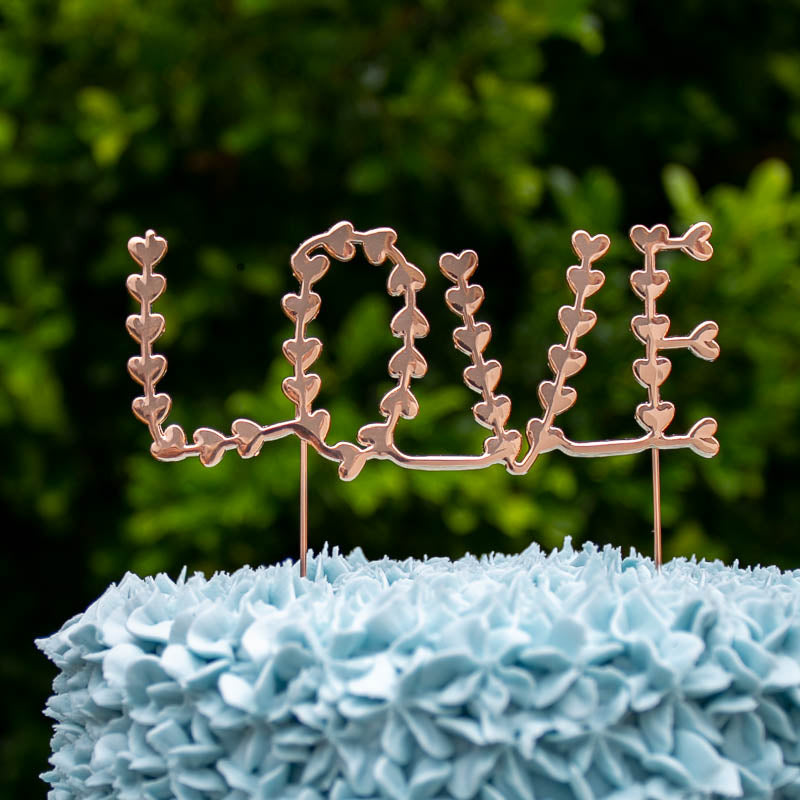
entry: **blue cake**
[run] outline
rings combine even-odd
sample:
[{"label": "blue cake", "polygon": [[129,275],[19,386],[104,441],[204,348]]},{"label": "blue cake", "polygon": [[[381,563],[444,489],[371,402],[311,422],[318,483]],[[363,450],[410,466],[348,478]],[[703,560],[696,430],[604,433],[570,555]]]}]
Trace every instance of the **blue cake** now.
[{"label": "blue cake", "polygon": [[406,798],[509,800],[719,798],[800,798],[800,572],[675,560],[658,575],[649,559],[587,544],[577,551],[568,542],[548,556],[535,545],[518,556],[369,562],[358,549],[346,557],[335,549],[309,558],[307,579],[300,579],[297,564],[241,569],[232,574],[140,578],[130,574],[39,646],[60,670],[45,712],[56,721],[48,783],[51,800],[220,800]]}]

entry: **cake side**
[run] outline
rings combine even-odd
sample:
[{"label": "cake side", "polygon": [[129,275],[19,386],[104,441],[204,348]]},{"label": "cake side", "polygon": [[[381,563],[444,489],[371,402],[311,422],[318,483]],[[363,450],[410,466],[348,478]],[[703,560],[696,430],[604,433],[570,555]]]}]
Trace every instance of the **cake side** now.
[{"label": "cake side", "polygon": [[290,563],[212,576],[138,578],[130,574],[55,634],[36,643],[60,669],[46,713],[56,720],[51,771],[45,774],[52,800],[108,799],[248,800],[252,798],[442,798],[494,800],[545,798],[800,797],[800,572],[673,561],[658,575],[648,559],[588,544],[576,552],[569,542],[549,555],[534,546],[517,556],[368,562],[359,550],[345,558],[335,550],[309,559],[307,580]]}]

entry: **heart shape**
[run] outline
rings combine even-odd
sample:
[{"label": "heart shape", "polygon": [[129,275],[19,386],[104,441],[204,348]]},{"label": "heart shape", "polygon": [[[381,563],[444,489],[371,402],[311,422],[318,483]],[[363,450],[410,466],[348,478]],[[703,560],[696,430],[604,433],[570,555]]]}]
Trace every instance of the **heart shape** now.
[{"label": "heart shape", "polygon": [[298,407],[302,405],[308,406],[317,395],[321,386],[321,380],[319,376],[313,373],[308,375],[304,375],[299,378],[295,376],[290,376],[284,379],[282,383],[282,390],[285,396]]},{"label": "heart shape", "polygon": [[283,342],[282,349],[284,355],[291,364],[295,365],[300,358],[301,364],[301,368],[305,370],[319,357],[323,346],[321,341],[315,337],[299,340],[293,339],[287,340]]},{"label": "heart shape", "polygon": [[638,405],[635,412],[637,420],[644,429],[650,431],[656,435],[661,434],[671,422],[674,416],[675,410],[673,403],[661,401],[654,407],[647,403]]},{"label": "heart shape", "polygon": [[284,312],[290,320],[295,321],[301,316],[301,324],[305,325],[317,317],[321,306],[321,296],[315,292],[311,291],[306,298],[300,295],[291,293],[284,295],[281,302]]},{"label": "heart shape", "polygon": [[511,400],[505,395],[500,395],[493,398],[489,401],[480,402],[473,405],[472,410],[475,418],[482,426],[490,428],[502,428],[508,419],[511,411]]},{"label": "heart shape", "polygon": [[393,296],[397,296],[411,290],[418,291],[425,287],[425,276],[416,266],[409,264],[398,264],[390,273],[387,283],[387,291]]},{"label": "heart shape", "polygon": [[310,257],[304,252],[294,254],[291,260],[292,269],[295,276],[301,281],[310,285],[322,278],[327,271],[330,265],[330,260],[324,255],[320,253]]},{"label": "heart shape", "polygon": [[343,442],[336,445],[336,449],[339,453],[341,459],[338,470],[339,477],[343,480],[348,481],[352,480],[357,477],[364,465],[368,459],[368,453],[362,450],[355,445],[347,442]]},{"label": "heart shape", "polygon": [[154,266],[163,258],[167,251],[167,243],[165,239],[159,236],[152,230],[147,230],[144,238],[140,237],[133,237],[129,240],[127,245],[129,253],[138,264],[148,271]]},{"label": "heart shape", "polygon": [[713,248],[709,240],[712,233],[712,228],[710,224],[706,222],[699,222],[692,226],[683,237],[684,244],[680,249],[698,261],[708,261],[713,255]]},{"label": "heart shape", "polygon": [[493,428],[492,417],[494,409],[493,405],[489,402],[482,401],[473,405],[472,409],[474,417],[479,424],[490,429]]},{"label": "heart shape", "polygon": [[212,467],[219,463],[225,452],[225,436],[217,431],[209,428],[198,428],[193,435],[193,439],[195,443],[199,448],[199,458],[202,464],[207,467]]},{"label": "heart shape", "polygon": [[419,408],[419,404],[410,389],[404,386],[400,385],[387,392],[382,399],[380,405],[380,409],[383,415],[388,418],[396,414],[405,419],[412,419],[418,414]]},{"label": "heart shape", "polygon": [[481,322],[474,325],[472,329],[465,327],[461,327],[454,330],[453,337],[456,347],[463,352],[469,355],[476,353],[482,353],[485,349],[489,342],[492,334],[491,327],[488,323]]},{"label": "heart shape", "polygon": [[504,431],[502,435],[497,435],[489,437],[484,441],[483,450],[485,454],[508,461],[515,459],[520,449],[522,439],[521,434],[517,431]]},{"label": "heart shape", "polygon": [[171,408],[171,397],[163,392],[150,397],[141,396],[134,399],[132,403],[132,409],[136,417],[145,423],[161,424],[168,415]]},{"label": "heart shape", "polygon": [[446,302],[448,306],[453,312],[462,316],[473,315],[482,304],[484,297],[484,290],[480,285],[476,285],[455,286],[448,289],[445,293]]},{"label": "heart shape", "polygon": [[671,363],[669,359],[662,357],[657,357],[655,362],[645,359],[638,359],[633,362],[632,369],[637,380],[644,388],[660,386],[666,380],[670,373],[671,369]]},{"label": "heart shape", "polygon": [[478,265],[478,257],[476,252],[472,250],[464,250],[458,255],[449,252],[441,255],[439,261],[440,269],[444,275],[454,282],[468,279],[475,271]]},{"label": "heart shape", "polygon": [[640,225],[635,225],[630,229],[629,236],[633,244],[639,251],[644,253],[647,247],[659,244],[666,244],[669,238],[669,232],[667,227],[662,224],[658,224],[650,228]]},{"label": "heart shape", "polygon": [[323,443],[330,427],[330,413],[324,409],[318,409],[309,415],[305,415],[301,420],[304,427],[320,441]]},{"label": "heart shape", "polygon": [[714,435],[717,430],[717,422],[712,418],[703,418],[696,423],[691,429],[688,435],[691,439],[690,448],[697,454],[707,458],[715,456],[719,451],[720,444]]},{"label": "heart shape", "polygon": [[247,419],[241,418],[234,421],[232,425],[232,431],[238,442],[237,448],[239,455],[243,458],[250,458],[256,456],[259,452],[263,443],[261,439],[262,427],[256,423]]},{"label": "heart shape", "polygon": [[649,297],[654,299],[660,296],[667,288],[669,284],[669,275],[667,271],[655,269],[650,273],[645,270],[637,270],[632,273],[630,279],[631,285],[635,293],[642,299],[646,299]]},{"label": "heart shape", "polygon": [[689,346],[690,351],[699,357],[709,361],[715,360],[720,355],[720,348],[716,340],[719,330],[718,324],[712,321],[707,321],[700,324],[694,329],[690,335],[691,343]]},{"label": "heart shape", "polygon": [[556,387],[554,381],[543,381],[539,384],[538,391],[539,399],[544,410],[552,410],[553,415],[557,415],[569,409],[577,400],[577,392],[571,387],[562,387],[556,396],[555,391]]},{"label": "heart shape", "polygon": [[143,341],[150,343],[154,341],[163,333],[165,326],[165,320],[162,314],[149,314],[146,319],[142,316],[138,315],[131,315],[126,320],[126,327],[131,336],[139,343]]},{"label": "heart shape", "polygon": [[178,425],[172,424],[165,430],[161,439],[152,443],[150,448],[152,456],[161,461],[177,461],[186,458],[188,454],[186,451],[186,437],[182,428]]},{"label": "heart shape", "polygon": [[414,338],[420,338],[426,336],[429,331],[429,325],[424,315],[414,306],[406,305],[393,317],[390,323],[390,328],[395,336],[402,338],[407,334]]},{"label": "heart shape", "polygon": [[609,248],[610,244],[610,238],[604,234],[598,234],[593,237],[583,230],[578,230],[573,233],[571,239],[572,245],[576,254],[583,259],[591,263],[597,260],[605,254]]},{"label": "heart shape", "polygon": [[357,432],[357,438],[359,442],[377,454],[388,454],[393,451],[392,432],[387,424],[376,423],[364,426]]},{"label": "heart shape", "polygon": [[140,356],[131,357],[128,361],[127,366],[130,375],[140,384],[146,385],[148,379],[153,385],[166,373],[167,361],[163,355],[155,354],[144,358]]},{"label": "heart shape", "polygon": [[538,418],[534,418],[528,421],[526,428],[526,433],[531,449],[537,453],[547,452],[556,448],[558,440],[553,434],[561,429],[551,427],[545,430],[544,421]]},{"label": "heart shape", "polygon": [[494,391],[502,375],[502,366],[499,361],[493,359],[484,363],[473,365],[466,368],[463,373],[464,380],[470,388],[480,392],[484,390],[490,392]]},{"label": "heart shape", "polygon": [[558,318],[562,328],[568,335],[574,331],[576,336],[580,337],[592,329],[597,321],[597,316],[594,311],[583,309],[578,309],[571,306],[563,306],[559,309]]},{"label": "heart shape", "polygon": [[651,318],[641,315],[633,318],[631,322],[632,331],[638,340],[645,344],[651,337],[654,344],[658,345],[663,342],[667,335],[670,325],[670,319],[665,315],[656,315]]},{"label": "heart shape", "polygon": [[370,231],[364,234],[361,240],[365,255],[370,263],[374,265],[378,265],[385,261],[397,240],[397,235],[395,231],[389,228],[378,228]]},{"label": "heart shape", "polygon": [[427,363],[423,355],[414,347],[404,347],[393,355],[389,361],[388,370],[391,377],[400,378],[408,373],[414,378],[421,378],[427,373]]},{"label": "heart shape", "polygon": [[603,272],[599,270],[593,270],[583,267],[574,265],[568,268],[566,275],[568,283],[575,294],[584,298],[591,296],[602,288],[605,280],[605,276]]},{"label": "heart shape", "polygon": [[130,275],[126,281],[126,286],[130,294],[138,301],[142,303],[151,303],[163,293],[166,287],[166,280],[164,276],[156,272],[145,277],[138,275]]},{"label": "heart shape", "polygon": [[344,261],[348,261],[355,256],[356,251],[353,241],[355,234],[354,227],[350,222],[342,221],[333,226],[324,236],[323,243],[325,247],[337,260]]},{"label": "heart shape", "polygon": [[582,351],[575,349],[568,349],[562,345],[558,344],[550,347],[548,354],[548,361],[555,375],[562,374],[567,378],[577,373],[585,366],[587,359],[586,354]]}]

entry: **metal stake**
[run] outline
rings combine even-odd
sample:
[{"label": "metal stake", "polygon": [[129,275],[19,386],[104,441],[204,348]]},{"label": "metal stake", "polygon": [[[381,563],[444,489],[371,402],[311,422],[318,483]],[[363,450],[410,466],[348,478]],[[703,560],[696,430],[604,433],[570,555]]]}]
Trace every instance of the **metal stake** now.
[{"label": "metal stake", "polygon": [[301,438],[300,443],[300,573],[301,577],[306,577],[307,569],[306,559],[307,560],[308,539],[307,535],[308,525],[308,476],[307,453],[307,442]]},{"label": "metal stake", "polygon": [[655,448],[651,450],[652,460],[653,498],[654,524],[654,555],[656,568],[660,572],[662,565],[662,540],[661,517],[660,475],[659,451]]}]

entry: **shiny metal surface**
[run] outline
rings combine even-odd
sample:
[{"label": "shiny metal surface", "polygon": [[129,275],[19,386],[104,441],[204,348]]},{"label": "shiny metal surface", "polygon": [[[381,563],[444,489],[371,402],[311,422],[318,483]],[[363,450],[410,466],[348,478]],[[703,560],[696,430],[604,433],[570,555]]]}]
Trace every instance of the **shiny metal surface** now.
[{"label": "shiny metal surface", "polygon": [[[472,409],[476,422],[489,430],[481,453],[458,455],[411,455],[398,449],[394,434],[400,419],[413,419],[420,410],[411,385],[426,374],[427,364],[416,343],[430,331],[427,320],[418,307],[417,295],[425,285],[425,275],[396,247],[397,233],[387,227],[358,232],[350,222],[340,222],[324,233],[304,241],[291,257],[291,268],[300,285],[298,291],[284,296],[281,307],[294,325],[293,335],[283,343],[283,352],[293,372],[282,383],[283,392],[295,408],[294,418],[265,425],[246,419],[234,420],[230,436],[210,428],[197,428],[190,444],[179,424],[163,427],[171,407],[171,397],[155,390],[168,365],[164,356],[152,353],[153,342],[164,332],[164,317],[152,312],[152,302],[165,291],[166,279],[153,270],[167,252],[167,242],[152,231],[128,241],[128,251],[143,271],[128,277],[127,289],[140,304],[140,313],[127,318],[127,330],[140,345],[140,354],[127,362],[130,375],[144,387],[144,394],[133,401],[134,414],[148,426],[152,439],[151,452],[158,460],[173,461],[196,455],[205,466],[215,466],[227,451],[236,449],[243,459],[257,455],[265,442],[295,434],[301,441],[300,527],[301,573],[305,574],[307,527],[307,444],[324,457],[337,462],[341,479],[354,480],[369,459],[384,459],[409,469],[437,470],[476,469],[502,463],[511,474],[526,474],[540,454],[554,450],[581,457],[613,456],[652,450],[655,554],[658,566],[661,562],[659,449],[689,448],[706,458],[717,454],[716,421],[702,418],[684,435],[669,435],[664,432],[674,417],[674,405],[661,399],[660,388],[670,373],[670,360],[658,354],[663,350],[685,348],[704,359],[713,361],[719,353],[716,322],[702,322],[687,336],[669,337],[670,318],[657,312],[656,300],[668,287],[669,274],[655,264],[659,252],[678,249],[703,262],[712,256],[710,224],[699,222],[680,237],[671,237],[666,226],[635,226],[629,233],[634,246],[644,254],[644,268],[631,273],[631,287],[644,304],[643,313],[631,319],[632,334],[645,345],[645,355],[633,363],[634,378],[648,391],[647,401],[636,408],[635,418],[646,433],[639,438],[575,443],[553,422],[576,403],[578,393],[566,382],[586,365],[587,357],[577,342],[593,328],[598,318],[585,302],[602,287],[606,276],[593,265],[608,252],[609,237],[576,231],[571,244],[581,263],[568,267],[566,277],[575,300],[557,312],[566,340],[549,348],[547,359],[554,378],[542,382],[537,390],[543,413],[526,424],[527,450],[521,455],[523,435],[506,427],[512,405],[509,396],[496,392],[502,373],[500,361],[484,356],[491,337],[491,326],[475,318],[486,294],[481,286],[470,281],[479,264],[476,252],[444,253],[438,262],[442,272],[453,285],[445,292],[445,302],[461,323],[453,332],[454,346],[470,358],[462,376],[467,386],[481,396]],[[360,247],[370,264],[388,266],[387,291],[403,303],[389,325],[401,344],[389,360],[388,371],[397,383],[379,402],[381,420],[361,426],[354,442],[327,443],[330,412],[312,407],[321,386],[321,378],[310,369],[322,351],[322,341],[308,334],[308,327],[320,311],[322,299],[313,287],[327,274],[332,260],[346,262],[353,258]]]}]

